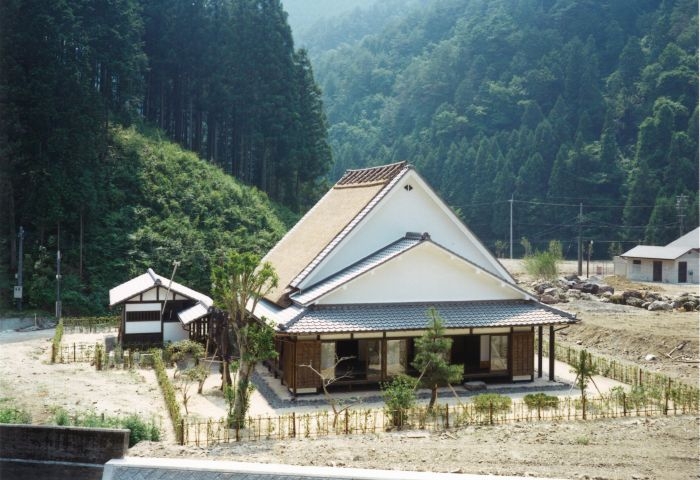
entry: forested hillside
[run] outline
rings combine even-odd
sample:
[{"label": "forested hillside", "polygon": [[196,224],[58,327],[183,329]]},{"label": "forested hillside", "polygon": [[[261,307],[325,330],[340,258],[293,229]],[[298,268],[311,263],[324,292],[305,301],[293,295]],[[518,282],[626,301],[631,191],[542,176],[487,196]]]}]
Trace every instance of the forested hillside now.
[{"label": "forested hillside", "polygon": [[[24,250],[24,304],[52,310],[56,287],[56,252],[60,247],[64,310],[68,313],[101,310],[107,303],[107,289],[151,265],[164,275],[175,259],[182,261],[178,278],[208,292],[209,265],[225,247],[264,252],[284,230],[267,197],[297,214],[308,208],[325,189],[325,178],[331,159],[321,98],[305,51],[295,49],[280,0],[153,1],[125,0],[87,2],[74,0],[32,2],[9,0],[0,2],[0,308],[10,305],[21,242]],[[206,162],[172,148],[167,138],[199,154]],[[141,138],[120,126],[144,125],[149,138]],[[244,187],[222,172],[228,173],[252,188]],[[19,241],[19,226],[25,230],[24,242]]]},{"label": "forested hillside", "polygon": [[568,256],[576,255],[576,236],[595,241],[593,257],[602,257],[638,242],[665,244],[698,224],[698,3],[694,0],[663,2],[647,0],[440,0],[415,8],[396,21],[396,11],[384,11],[379,5],[373,10],[374,22],[383,29],[346,44],[336,41],[344,30],[355,36],[359,12],[317,28],[302,41],[331,48],[321,52],[310,45],[317,79],[324,91],[335,163],[331,175],[336,179],[346,168],[410,160],[488,246],[505,254],[509,234],[510,198],[512,202],[516,256],[522,254],[521,236],[542,250],[550,239],[560,239]]}]

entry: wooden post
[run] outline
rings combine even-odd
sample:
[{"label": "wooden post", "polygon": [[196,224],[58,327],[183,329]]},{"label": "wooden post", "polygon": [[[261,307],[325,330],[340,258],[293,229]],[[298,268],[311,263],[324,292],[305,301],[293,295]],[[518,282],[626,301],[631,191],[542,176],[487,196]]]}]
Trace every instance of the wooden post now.
[{"label": "wooden post", "polygon": [[542,378],[542,371],[543,359],[542,361],[543,353],[543,328],[540,324],[538,327],[538,378]]},{"label": "wooden post", "polygon": [[445,424],[445,429],[449,429],[449,404],[446,404]]},{"label": "wooden post", "polygon": [[554,382],[555,378],[555,335],[554,326],[550,324],[549,331],[549,380]]}]

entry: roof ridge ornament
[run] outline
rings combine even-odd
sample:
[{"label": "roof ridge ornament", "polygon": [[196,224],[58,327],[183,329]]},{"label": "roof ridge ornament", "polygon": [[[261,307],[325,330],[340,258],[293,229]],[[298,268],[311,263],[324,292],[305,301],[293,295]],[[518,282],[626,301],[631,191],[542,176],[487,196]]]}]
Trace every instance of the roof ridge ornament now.
[{"label": "roof ridge ornament", "polygon": [[147,271],[147,272],[151,277],[152,278],[155,285],[161,285],[162,282],[161,281],[157,274],[156,274],[152,268],[148,268]]}]

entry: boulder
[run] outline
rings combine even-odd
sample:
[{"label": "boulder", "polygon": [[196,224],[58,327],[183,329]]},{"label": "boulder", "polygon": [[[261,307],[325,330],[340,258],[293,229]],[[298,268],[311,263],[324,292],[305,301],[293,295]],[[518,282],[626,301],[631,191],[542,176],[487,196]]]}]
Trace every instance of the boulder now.
[{"label": "boulder", "polygon": [[546,289],[541,293],[544,295],[548,295],[556,298],[557,297],[559,296],[559,293],[557,288],[552,287]]},{"label": "boulder", "polygon": [[544,290],[550,289],[554,287],[550,282],[540,282],[538,283],[534,283],[533,286],[534,291],[541,295],[546,291]]},{"label": "boulder", "polygon": [[657,357],[653,354],[647,354],[645,357],[645,361],[656,361],[657,359]]},{"label": "boulder", "polygon": [[616,304],[622,304],[622,305],[626,304],[626,300],[622,293],[615,293],[617,294],[612,294],[609,298],[610,302]]},{"label": "boulder", "polygon": [[690,301],[683,303],[682,307],[684,311],[689,312],[691,312],[697,309],[698,308],[698,304]]},{"label": "boulder", "polygon": [[622,294],[626,301],[629,298],[635,298],[640,299],[644,298],[643,294],[640,292],[636,290],[624,290]]},{"label": "boulder", "polygon": [[580,299],[581,297],[581,291],[577,289],[570,289],[572,290],[568,290],[566,293],[567,298],[576,299]]},{"label": "boulder", "polygon": [[645,303],[641,298],[630,296],[625,299],[625,304],[635,307],[641,307]]},{"label": "boulder", "polygon": [[573,281],[577,283],[580,283],[581,281],[579,277],[575,274],[569,274],[571,275],[566,275],[564,278],[569,281]]},{"label": "boulder", "polygon": [[544,294],[540,296],[540,301],[545,304],[555,304],[559,302],[559,298],[548,294]]},{"label": "boulder", "polygon": [[581,290],[583,293],[596,294],[599,292],[599,287],[596,283],[587,282],[582,285]]},{"label": "boulder", "polygon": [[611,286],[606,284],[601,284],[600,286],[599,284],[599,289],[598,293],[601,294],[610,293],[610,294],[614,293],[614,287]]},{"label": "boulder", "polygon": [[650,311],[667,311],[672,309],[672,305],[664,301],[660,300],[656,300],[652,302],[651,302],[647,308]]}]

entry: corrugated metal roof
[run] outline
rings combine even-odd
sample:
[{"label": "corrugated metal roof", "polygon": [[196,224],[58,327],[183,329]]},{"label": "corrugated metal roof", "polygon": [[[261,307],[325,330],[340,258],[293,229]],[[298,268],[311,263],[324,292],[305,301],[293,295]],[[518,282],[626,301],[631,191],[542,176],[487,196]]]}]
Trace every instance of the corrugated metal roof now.
[{"label": "corrugated metal roof", "polygon": [[666,245],[666,247],[679,247],[696,248],[700,248],[700,227],[698,227]]},{"label": "corrugated metal roof", "polygon": [[160,286],[187,298],[203,303],[206,307],[210,307],[214,304],[211,298],[174,281],[170,282],[170,280],[157,274],[150,267],[147,272],[109,290],[110,307],[120,304],[135,296],[145,292],[155,287]]},{"label": "corrugated metal roof", "polygon": [[289,322],[282,330],[288,333],[299,334],[307,334],[420,330],[425,328],[429,320],[427,313],[430,307],[435,307],[443,321],[445,329],[547,325],[571,323],[575,322],[575,316],[532,301],[515,300],[513,301],[491,301],[427,303],[377,304],[347,305],[311,306],[297,318]]},{"label": "corrugated metal roof", "polygon": [[680,257],[692,248],[686,247],[651,246],[640,245],[635,247],[621,255],[622,258],[640,258],[664,260],[673,260]]}]

